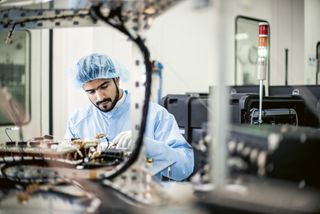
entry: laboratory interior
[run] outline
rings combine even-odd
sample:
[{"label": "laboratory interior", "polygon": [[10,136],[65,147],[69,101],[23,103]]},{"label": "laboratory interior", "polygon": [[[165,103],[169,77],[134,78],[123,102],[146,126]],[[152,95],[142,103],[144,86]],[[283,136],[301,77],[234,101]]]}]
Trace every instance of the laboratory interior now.
[{"label": "laboratory interior", "polygon": [[0,0],[0,213],[174,213],[194,214],[227,213],[320,213],[320,26],[320,0]]}]

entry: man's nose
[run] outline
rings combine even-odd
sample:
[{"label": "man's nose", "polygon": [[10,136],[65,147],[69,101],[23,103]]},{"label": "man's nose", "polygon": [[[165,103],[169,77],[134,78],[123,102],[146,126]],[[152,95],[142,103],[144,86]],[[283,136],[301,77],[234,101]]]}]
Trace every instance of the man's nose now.
[{"label": "man's nose", "polygon": [[97,89],[96,94],[97,101],[101,101],[105,98],[104,97],[103,93],[99,90],[98,91]]}]

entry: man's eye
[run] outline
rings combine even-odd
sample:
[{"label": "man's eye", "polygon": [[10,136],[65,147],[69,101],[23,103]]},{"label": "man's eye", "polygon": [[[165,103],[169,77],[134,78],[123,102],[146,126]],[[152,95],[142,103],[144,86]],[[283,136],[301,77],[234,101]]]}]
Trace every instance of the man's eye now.
[{"label": "man's eye", "polygon": [[104,85],[103,85],[99,88],[103,89],[106,89],[108,86],[108,84]]},{"label": "man's eye", "polygon": [[94,94],[95,92],[95,90],[90,90],[85,92],[87,92],[87,94]]}]

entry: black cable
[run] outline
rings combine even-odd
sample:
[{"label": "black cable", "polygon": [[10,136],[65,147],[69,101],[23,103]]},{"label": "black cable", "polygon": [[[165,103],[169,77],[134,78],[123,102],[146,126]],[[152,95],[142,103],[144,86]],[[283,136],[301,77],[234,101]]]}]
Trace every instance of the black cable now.
[{"label": "black cable", "polygon": [[288,84],[288,50],[286,47],[285,52],[285,86],[289,85]]},{"label": "black cable", "polygon": [[9,35],[8,33],[7,37],[5,41],[5,44],[10,44],[12,40],[11,39],[13,33],[15,28],[16,24],[14,23],[10,31],[9,30]]},{"label": "black cable", "polygon": [[[74,18],[76,17],[83,18],[86,16],[90,16],[90,12],[82,13],[81,14],[79,10],[78,12],[70,15],[57,15],[49,17],[44,17],[28,18],[24,20],[16,22],[16,21],[8,19],[10,20],[6,22],[2,21],[0,21],[0,25],[3,25],[4,28],[6,28],[10,26],[12,23],[12,27],[6,39],[6,43],[9,42],[10,44],[10,41],[16,26],[24,26],[25,23],[41,21],[53,21],[57,19],[66,20],[70,18]],[[94,22],[96,21],[95,18],[92,17]],[[50,11],[49,9],[48,11]]]},{"label": "black cable", "polygon": [[[137,45],[141,52],[143,56],[146,69],[145,95],[142,113],[141,126],[139,132],[138,137],[135,144],[135,147],[128,160],[123,164],[121,168],[120,168],[112,174],[105,177],[107,179],[111,179],[116,177],[121,174],[125,171],[138,159],[143,143],[143,138],[145,130],[147,116],[148,110],[151,91],[151,79],[152,65],[150,59],[150,54],[148,49],[145,45],[143,40],[138,34],[135,38],[128,30],[125,26],[122,17],[121,12],[122,8],[118,7],[115,9],[110,11],[109,16],[104,17],[100,10],[102,3],[91,7],[92,15],[97,17],[126,35]],[[111,20],[113,19],[119,23],[112,23]],[[116,20],[113,18],[118,18]]]},{"label": "black cable", "polygon": [[7,131],[12,129],[9,128],[5,128],[5,133],[12,143],[13,141],[10,137]]},{"label": "black cable", "polygon": [[[14,27],[17,26],[22,25],[22,26],[26,23],[32,22],[43,21],[52,21],[57,19],[66,20],[70,18],[78,17],[82,18],[90,15],[90,13],[86,11],[82,13],[81,14],[79,10],[78,13],[73,14],[69,15],[59,15],[43,17],[27,18],[21,21],[18,21],[10,20],[6,22],[4,21],[0,21],[0,25],[1,23],[5,28],[12,24],[14,26],[9,34],[11,36],[14,30]],[[47,11],[46,10],[43,10],[43,11]],[[47,10],[48,11],[50,11],[51,10]],[[63,10],[62,11],[63,13]]]}]

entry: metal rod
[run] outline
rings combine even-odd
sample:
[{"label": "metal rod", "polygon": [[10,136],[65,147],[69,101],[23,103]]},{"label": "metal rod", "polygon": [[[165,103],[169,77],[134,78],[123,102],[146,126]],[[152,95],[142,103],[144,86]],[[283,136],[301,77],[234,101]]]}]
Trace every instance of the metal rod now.
[{"label": "metal rod", "polygon": [[320,40],[317,44],[316,49],[316,64],[317,62],[316,69],[316,85],[318,85],[318,78],[320,77],[318,77],[320,72],[319,67],[320,67],[319,65],[320,61],[319,63],[320,58],[319,60],[320,45]]},{"label": "metal rod", "polygon": [[287,87],[288,83],[288,50],[286,47],[285,52],[285,84]]},{"label": "metal rod", "polygon": [[259,121],[258,119],[259,124],[262,124],[262,107],[263,91],[263,80],[259,80]]}]

